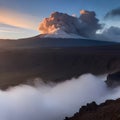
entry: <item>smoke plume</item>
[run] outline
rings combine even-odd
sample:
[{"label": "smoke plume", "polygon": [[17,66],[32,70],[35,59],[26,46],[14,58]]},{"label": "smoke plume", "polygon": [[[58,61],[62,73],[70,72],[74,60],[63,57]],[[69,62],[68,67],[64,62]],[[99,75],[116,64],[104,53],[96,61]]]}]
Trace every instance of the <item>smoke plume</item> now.
[{"label": "smoke plume", "polygon": [[89,11],[81,10],[80,13],[81,14],[80,19],[82,22],[81,24],[85,26],[81,29],[82,34],[86,36],[89,35],[90,36],[94,36],[96,33],[96,31],[102,28],[102,24],[99,24],[99,21],[96,17],[96,13],[93,11]]},{"label": "smoke plume", "polygon": [[[110,26],[110,28],[106,28],[105,25],[106,24],[100,24],[99,21],[100,23],[99,19],[96,18],[96,13],[93,11],[81,10],[80,13],[80,17],[77,17],[73,15],[71,16],[67,14],[56,12],[52,13],[49,18],[45,18],[40,24],[39,26],[39,30],[41,34],[48,34],[44,37],[52,37],[69,38],[87,38],[108,41],[113,41],[120,42],[120,38],[119,34],[120,32],[120,28],[118,27]],[[119,15],[120,8],[112,10],[106,14],[105,18],[108,18],[114,16],[119,16],[120,14]],[[101,32],[98,35],[98,31],[103,31]],[[110,33],[112,34],[109,34]]]},{"label": "smoke plume", "polygon": [[0,120],[62,120],[67,116],[71,116],[76,112],[79,110],[80,106],[84,105],[93,101],[95,101],[98,103],[100,103],[104,101],[109,98],[110,99],[114,99],[119,97],[120,95],[120,88],[117,88],[112,90],[107,88],[107,87],[102,77],[97,77],[90,74],[85,74],[87,75],[83,75],[77,79],[74,79],[57,84],[53,84],[53,83],[47,85],[39,82],[36,87],[29,86],[27,85],[23,85],[8,89],[7,91],[0,91]]},{"label": "smoke plume", "polygon": [[80,12],[81,16],[79,18],[72,16],[71,16],[67,14],[56,12],[52,13],[50,17],[48,18],[46,18],[41,22],[39,27],[40,33],[45,34],[50,34],[60,30],[65,32],[69,34],[75,34],[85,37],[89,37],[94,35],[99,28],[100,30],[102,26],[103,25],[99,24],[99,20],[96,17],[96,16],[95,12],[82,10]]}]

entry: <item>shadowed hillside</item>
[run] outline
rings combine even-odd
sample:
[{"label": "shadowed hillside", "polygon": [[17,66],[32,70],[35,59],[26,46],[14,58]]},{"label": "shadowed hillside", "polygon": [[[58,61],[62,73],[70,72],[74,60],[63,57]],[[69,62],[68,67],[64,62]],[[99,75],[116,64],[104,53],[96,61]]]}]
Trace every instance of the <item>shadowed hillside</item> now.
[{"label": "shadowed hillside", "polygon": [[38,36],[34,36],[36,37],[22,39],[14,40],[0,40],[0,48],[2,49],[6,49],[4,48],[9,49],[7,48],[13,49],[13,48],[17,49],[20,48],[18,49],[29,48],[57,48],[61,47],[59,48],[64,47],[83,47],[98,46],[105,46],[112,45],[116,45],[119,43],[113,42],[102,41],[87,39],[81,39],[65,38],[44,38],[45,35],[40,35]]},{"label": "shadowed hillside", "polygon": [[96,75],[101,74],[114,72],[119,70],[120,68],[120,56],[118,51],[111,50],[110,52],[106,50],[103,50],[104,48],[106,49],[106,47],[101,47],[100,50],[97,48],[99,50],[93,50],[93,48],[77,48],[57,49],[28,49],[16,50],[18,49],[10,50],[4,50],[0,51],[0,57],[1,55],[0,64],[0,87],[6,87],[10,85],[15,85],[17,84],[26,82],[28,80],[39,77],[43,79],[49,81],[47,80],[55,81],[55,82],[73,78],[73,77],[77,77],[85,73],[92,73]]},{"label": "shadowed hillside", "polygon": [[120,99],[116,99],[118,100],[107,100],[106,102],[99,105],[98,105],[94,102],[86,105],[86,106],[81,107],[78,113],[74,114],[74,116],[70,118],[65,117],[67,118],[64,120],[119,120],[120,118]]},{"label": "shadowed hillside", "polygon": [[[22,83],[26,83],[26,81],[31,81],[35,78],[41,78],[45,81],[51,81],[58,82],[75,77],[79,77],[81,74],[88,73],[92,73],[96,75],[114,72],[120,70],[120,45],[115,43],[103,42],[84,40],[78,39],[76,43],[76,39],[72,39],[71,38],[70,43],[68,39],[48,39],[50,38],[45,39],[39,38],[37,35],[37,37],[26,39],[16,41],[12,40],[1,40],[0,43],[0,88],[7,88],[8,86],[15,85]],[[70,45],[66,47],[62,45]]]}]

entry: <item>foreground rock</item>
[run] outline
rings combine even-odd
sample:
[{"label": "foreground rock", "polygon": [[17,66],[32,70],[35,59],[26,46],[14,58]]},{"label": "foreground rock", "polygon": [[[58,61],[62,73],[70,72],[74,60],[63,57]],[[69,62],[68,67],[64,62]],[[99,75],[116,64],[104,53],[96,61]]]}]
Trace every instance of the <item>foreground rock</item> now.
[{"label": "foreground rock", "polygon": [[88,104],[85,106],[81,107],[79,112],[75,114],[74,115],[74,116],[70,118],[66,117],[65,120],[120,120],[120,99],[116,99],[118,100],[107,100],[106,102],[99,105],[98,105],[94,102],[90,104]]}]

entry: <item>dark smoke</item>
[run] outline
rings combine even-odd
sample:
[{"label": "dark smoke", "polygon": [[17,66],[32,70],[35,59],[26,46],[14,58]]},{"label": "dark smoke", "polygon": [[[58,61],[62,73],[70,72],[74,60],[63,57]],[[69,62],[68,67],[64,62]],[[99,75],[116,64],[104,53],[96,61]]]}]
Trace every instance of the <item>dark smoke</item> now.
[{"label": "dark smoke", "polygon": [[96,31],[102,28],[102,24],[99,24],[99,19],[96,18],[96,13],[93,11],[89,11],[81,10],[80,13],[81,13],[80,20],[83,22],[81,23],[85,25],[84,26],[81,30],[80,32],[84,32],[81,34],[84,34],[84,36],[91,36],[92,35],[93,37],[96,33]]}]

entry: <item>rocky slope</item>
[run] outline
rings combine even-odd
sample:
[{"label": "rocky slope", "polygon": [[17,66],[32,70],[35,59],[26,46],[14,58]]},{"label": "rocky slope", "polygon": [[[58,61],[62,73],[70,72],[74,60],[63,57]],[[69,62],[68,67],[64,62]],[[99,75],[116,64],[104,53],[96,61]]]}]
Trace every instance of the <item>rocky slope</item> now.
[{"label": "rocky slope", "polygon": [[80,108],[79,113],[78,111],[75,115],[74,113],[74,116],[70,118],[66,117],[65,120],[120,120],[120,99],[116,99],[118,100],[107,100],[106,102],[99,105],[98,106],[95,102],[88,104],[87,105]]}]

